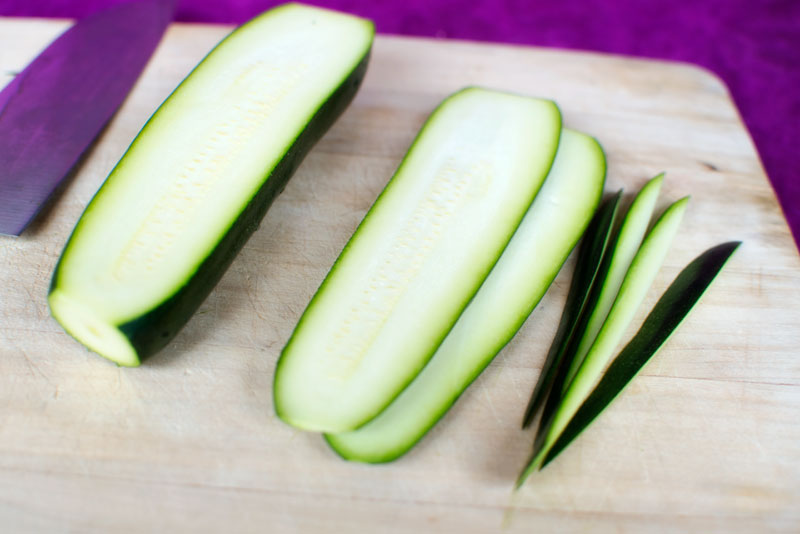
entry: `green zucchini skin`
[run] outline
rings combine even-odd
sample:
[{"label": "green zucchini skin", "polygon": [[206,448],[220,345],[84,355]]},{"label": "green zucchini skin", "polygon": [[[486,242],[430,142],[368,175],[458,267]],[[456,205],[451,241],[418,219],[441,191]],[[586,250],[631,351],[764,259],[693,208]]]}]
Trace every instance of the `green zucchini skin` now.
[{"label": "green zucchini skin", "polygon": [[637,333],[614,360],[598,384],[569,422],[544,459],[542,469],[554,459],[616,398],[669,339],[699,301],[742,242],[734,241],[718,245],[707,250],[685,267],[665,292],[649,314]]},{"label": "green zucchini skin", "polygon": [[685,267],[664,293],[649,314],[636,334],[613,361],[598,384],[576,411],[558,438],[541,458],[539,452],[535,451],[516,481],[515,488],[519,489],[528,477],[540,465],[542,469],[554,459],[595,420],[638,374],[651,358],[655,355],[682,323],[716,278],[742,242],[732,241],[710,248]]},{"label": "green zucchini skin", "polygon": [[[376,418],[354,431],[324,436],[328,444],[338,455],[347,460],[370,463],[384,463],[396,460],[413,448],[444,415],[522,326],[556,276],[588,224],[600,200],[605,179],[606,163],[602,148],[594,139],[570,130],[563,130],[558,154],[548,177],[508,246],[478,292],[429,363],[406,389]],[[552,237],[554,227],[559,229],[557,238]],[[571,195],[570,202],[565,201],[565,195]]]},{"label": "green zucchini skin", "polygon": [[196,311],[223,275],[249,238],[259,225],[275,198],[281,193],[300,164],[311,149],[349,105],[359,88],[366,72],[369,58],[369,52],[322,106],[273,170],[257,193],[247,205],[235,223],[228,231],[211,254],[203,262],[189,281],[167,300],[151,311],[118,327],[126,335],[142,359],[157,352],[168,344]]},{"label": "green zucchini skin", "polygon": [[665,174],[661,173],[647,182],[635,198],[614,238],[614,242],[608,246],[608,258],[604,258],[596,279],[598,283],[597,292],[590,295],[587,310],[589,315],[579,331],[580,338],[575,341],[577,345],[570,357],[571,361],[563,387],[566,388],[571,382],[604,323],[618,293],[624,277],[628,270],[635,255],[645,236]]},{"label": "green zucchini skin", "polygon": [[622,195],[621,189],[617,194],[607,200],[597,212],[593,221],[584,233],[570,287],[558,329],[523,418],[522,428],[528,427],[541,407],[551,387],[556,387],[559,392],[564,378],[559,379],[571,362],[570,347],[574,348],[575,339],[583,329],[590,307],[590,292],[600,272],[603,257],[608,247],[614,222]]},{"label": "green zucchini skin", "polygon": [[[573,379],[565,388],[563,395],[559,396],[551,414],[545,413],[540,423],[539,432],[534,444],[534,453],[519,480],[519,485],[534,470],[540,468],[542,461],[582,403],[591,392],[592,388],[601,377],[605,366],[619,342],[650,287],[674,238],[687,206],[689,197],[685,197],[670,205],[658,219],[637,251],[627,271],[607,317]],[[647,225],[647,219],[640,218],[640,224]],[[558,392],[551,391],[551,396]]]},{"label": "green zucchini skin", "polygon": [[[135,361],[122,363],[105,354],[101,354],[119,365],[136,366],[168,344],[188,321],[215,286],[259,224],[274,200],[282,191],[306,155],[350,104],[362,83],[369,61],[374,26],[368,21],[362,21],[370,27],[369,42],[357,63],[330,92],[316,109],[291,143],[260,182],[260,186],[246,202],[235,219],[214,245],[210,252],[187,277],[185,283],[175,288],[174,292],[152,308],[124,322],[114,325],[135,352]],[[67,242],[55,268],[48,293],[49,298],[58,289],[63,263],[71,244],[80,235],[81,225],[79,221]],[[131,145],[131,150],[160,111],[214,52],[236,33],[235,30],[212,50],[154,114]],[[311,10],[315,9],[288,3],[263,14],[259,18],[288,9]],[[84,216],[115,174],[114,170],[86,208]],[[56,316],[64,328],[80,342],[86,344],[76,335]],[[124,155],[117,167],[121,166],[125,160]],[[247,27],[249,23],[236,30]]]},{"label": "green zucchini skin", "polygon": [[[618,209],[608,227],[607,242],[601,255],[597,259],[596,272],[586,295],[582,310],[573,327],[569,338],[561,349],[563,362],[555,372],[552,385],[545,398],[538,399],[543,408],[537,431],[535,443],[537,447],[542,444],[548,427],[566,389],[591,346],[612,306],[628,268],[646,233],[664,177],[663,172],[647,182],[635,197],[624,218]],[[617,218],[622,218],[622,222],[617,224]],[[532,413],[525,416],[532,420]]]}]

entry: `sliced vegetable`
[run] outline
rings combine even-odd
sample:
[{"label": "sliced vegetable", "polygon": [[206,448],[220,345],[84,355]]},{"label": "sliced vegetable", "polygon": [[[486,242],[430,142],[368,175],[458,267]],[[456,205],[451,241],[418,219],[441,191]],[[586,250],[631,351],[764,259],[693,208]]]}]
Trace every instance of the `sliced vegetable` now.
[{"label": "sliced vegetable", "polygon": [[542,467],[548,464],[588,426],[616,397],[658,351],[680,325],[714,280],[741,242],[728,242],[711,248],[699,256],[684,268],[660,299],[634,337],[612,363],[599,383],[577,411],[545,457]]},{"label": "sliced vegetable", "polygon": [[575,353],[568,350],[579,337],[582,331],[581,322],[582,316],[588,319],[591,291],[595,284],[611,235],[614,222],[622,194],[622,190],[605,202],[594,218],[583,237],[569,291],[558,329],[523,418],[523,428],[527,427],[532,421],[555,381],[559,370],[570,365],[570,361],[564,360]]},{"label": "sliced vegetable", "polygon": [[567,388],[547,427],[544,440],[540,442],[525,474],[540,466],[545,456],[598,379],[651,285],[662,263],[677,230],[688,203],[688,196],[671,205],[658,220],[637,252],[625,277],[610,311],[596,338],[574,378]]},{"label": "sliced vegetable", "polygon": [[336,452],[346,459],[374,463],[394,460],[406,452],[425,435],[519,329],[549,286],[587,225],[601,197],[605,174],[605,159],[602,149],[594,139],[566,128],[562,133],[557,155],[549,176],[496,265],[431,360],[408,387],[378,416],[354,431],[326,436],[327,441]]},{"label": "sliced vegetable", "polygon": [[[611,403],[667,341],[700,299],[741,242],[728,242],[711,248],[699,256],[683,269],[659,300],[636,334],[608,368],[602,379],[576,412],[559,437],[545,454],[541,462],[542,468],[553,460],[562,451]],[[518,489],[537,465],[531,461],[516,482]]]},{"label": "sliced vegetable", "polygon": [[364,74],[375,29],[369,21],[323,9],[291,4],[263,13],[228,36],[191,73],[150,119],[84,212],[66,246],[54,274],[48,301],[53,315],[71,335],[92,350],[121,365],[134,366],[167,343],[177,333],[215,285],[309,149],[351,101]]},{"label": "sliced vegetable", "polygon": [[611,248],[608,265],[603,268],[599,280],[603,281],[591,310],[590,316],[573,358],[564,384],[565,388],[570,384],[596,338],[616,298],[627,272],[647,230],[663,180],[663,173],[647,182],[632,203],[620,228],[615,241]]},{"label": "sliced vegetable", "polygon": [[621,225],[614,231],[615,224],[611,221],[609,230],[613,236],[602,255],[599,266],[582,311],[576,323],[572,336],[564,345],[563,362],[556,371],[540,420],[536,436],[535,447],[540,447],[556,409],[560,404],[566,389],[595,339],[617,295],[623,279],[647,229],[663,179],[663,173],[648,182],[634,199]]},{"label": "sliced vegetable", "polygon": [[277,414],[288,423],[303,429],[337,433],[356,429],[383,411],[430,359],[502,253],[545,178],[555,156],[560,130],[560,113],[553,102],[470,87],[448,98],[429,118],[396,173],[356,231],[304,313],[277,364],[274,386],[274,403]]}]

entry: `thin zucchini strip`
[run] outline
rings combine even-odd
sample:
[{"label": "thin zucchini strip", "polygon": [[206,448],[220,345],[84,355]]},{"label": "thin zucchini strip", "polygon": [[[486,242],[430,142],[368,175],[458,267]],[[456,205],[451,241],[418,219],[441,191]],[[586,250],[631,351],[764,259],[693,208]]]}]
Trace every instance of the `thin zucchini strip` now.
[{"label": "thin zucchini strip", "polygon": [[637,252],[647,231],[648,224],[651,219],[663,180],[663,173],[648,181],[633,201],[619,230],[615,242],[610,249],[612,251],[608,265],[599,279],[603,281],[586,326],[570,365],[564,385],[564,389],[570,384],[596,338],[615,300],[633,259]]},{"label": "thin zucchini strip", "polygon": [[383,411],[428,362],[500,256],[547,175],[556,153],[561,125],[560,113],[553,102],[470,87],[447,98],[429,118],[397,171],[366,216],[305,311],[278,362],[273,390],[276,413],[286,422],[302,429],[336,433],[356,429]]},{"label": "thin zucchini strip", "polygon": [[588,319],[591,303],[590,295],[600,272],[603,259],[609,244],[614,223],[622,194],[621,189],[617,194],[604,203],[597,213],[583,237],[568,294],[558,329],[523,418],[522,428],[529,426],[556,381],[560,369],[569,367],[574,351],[570,351],[585,326],[581,326],[583,317]]},{"label": "thin zucchini strip", "polygon": [[372,22],[332,11],[290,3],[264,13],[230,34],[203,60],[151,117],[86,209],[66,245],[53,276],[48,299],[51,312],[65,330],[88,348],[120,365],[135,366],[173,338],[213,288],[309,150],[352,100],[364,75],[374,33]]},{"label": "thin zucchini strip", "polygon": [[645,239],[633,260],[610,311],[586,357],[565,392],[548,425],[543,429],[545,437],[535,449],[528,468],[523,474],[523,479],[530,472],[540,466],[544,457],[596,383],[651,285],[664,259],[680,223],[688,203],[688,197],[684,197],[671,205],[661,216]]},{"label": "thin zucchini strip", "polygon": [[541,445],[555,412],[575,374],[585,358],[607,317],[634,256],[638,250],[648,227],[663,180],[663,173],[648,181],[640,191],[629,208],[619,228],[609,228],[613,236],[603,253],[599,268],[586,299],[583,311],[577,322],[572,336],[564,348],[563,363],[556,371],[540,420],[536,436],[535,449]]},{"label": "thin zucchini strip", "polygon": [[605,159],[602,149],[594,139],[578,132],[564,129],[562,134],[556,160],[543,186],[509,244],[476,295],[425,368],[388,408],[367,424],[351,432],[325,435],[326,440],[337,453],[349,460],[374,463],[391,461],[404,454],[427,433],[515,334],[540,300],[585,229],[602,195],[605,173]]},{"label": "thin zucchini strip", "polygon": [[611,364],[602,379],[577,411],[545,457],[541,467],[546,466],[578,436],[623,390],[653,356],[657,353],[692,310],[722,269],[741,242],[728,242],[711,248],[699,256],[683,269],[659,300],[637,333]]}]

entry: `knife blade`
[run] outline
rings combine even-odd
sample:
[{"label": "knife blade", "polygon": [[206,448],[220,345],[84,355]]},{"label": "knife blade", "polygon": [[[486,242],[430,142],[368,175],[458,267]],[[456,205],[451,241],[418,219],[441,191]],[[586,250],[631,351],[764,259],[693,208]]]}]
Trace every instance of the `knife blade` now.
[{"label": "knife blade", "polygon": [[0,92],[0,234],[19,235],[38,214],[120,106],[147,63],[173,16],[175,0],[139,0],[110,7],[80,20],[58,37]]}]

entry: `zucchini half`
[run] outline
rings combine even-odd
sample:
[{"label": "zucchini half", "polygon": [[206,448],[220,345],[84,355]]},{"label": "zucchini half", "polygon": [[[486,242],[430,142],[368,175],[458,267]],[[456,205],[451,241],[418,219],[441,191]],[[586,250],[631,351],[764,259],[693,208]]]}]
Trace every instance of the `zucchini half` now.
[{"label": "zucchini half", "polygon": [[470,87],[447,98],[428,119],[396,173],[355,232],[304,313],[278,361],[273,391],[275,411],[285,422],[310,431],[341,432],[356,429],[380,413],[408,385],[430,359],[502,253],[549,172],[557,148],[561,126],[560,113],[554,102]]},{"label": "zucchini half", "polygon": [[262,14],[231,33],[191,73],[153,115],[87,207],[67,243],[53,275],[48,299],[51,313],[67,332],[93,351],[123,366],[135,366],[165,345],[188,320],[226,270],[305,155],[353,99],[365,72],[374,32],[372,22],[345,14],[289,3]]},{"label": "zucchini half", "polygon": [[480,289],[428,364],[391,405],[373,420],[352,432],[325,435],[330,446],[345,459],[373,463],[392,461],[405,453],[426,434],[517,332],[544,294],[589,223],[602,195],[606,166],[603,150],[593,138],[565,128],[562,133],[557,155],[549,175],[512,239]]}]

